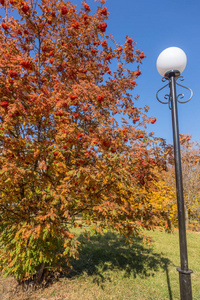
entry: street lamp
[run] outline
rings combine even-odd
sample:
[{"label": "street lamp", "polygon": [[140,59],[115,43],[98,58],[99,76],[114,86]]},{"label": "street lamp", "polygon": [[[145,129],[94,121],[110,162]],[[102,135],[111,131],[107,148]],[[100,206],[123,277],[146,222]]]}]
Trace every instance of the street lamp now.
[{"label": "street lamp", "polygon": [[[180,149],[179,132],[178,119],[177,106],[177,102],[182,103],[186,103],[192,98],[193,94],[192,90],[182,85],[177,82],[178,79],[183,80],[185,79],[180,75],[185,68],[187,62],[187,58],[185,52],[179,48],[175,47],[171,47],[164,50],[158,57],[156,65],[158,71],[163,78],[162,81],[168,81],[168,83],[160,89],[158,91],[156,95],[158,101],[164,104],[168,104],[172,114],[173,139],[174,145],[175,172],[176,176],[176,185],[177,201],[178,213],[179,235],[180,255],[181,267],[176,269],[179,273],[179,277],[180,289],[181,300],[192,300],[191,274],[193,271],[188,268],[187,242],[186,238],[185,215],[184,206],[183,189],[182,180],[181,157]],[[189,99],[185,101],[179,100],[184,98],[184,94],[176,95],[176,84],[190,91],[191,94]],[[166,94],[164,97],[165,101],[161,101],[158,96],[158,93],[162,90],[169,85],[170,90],[170,94]]]}]

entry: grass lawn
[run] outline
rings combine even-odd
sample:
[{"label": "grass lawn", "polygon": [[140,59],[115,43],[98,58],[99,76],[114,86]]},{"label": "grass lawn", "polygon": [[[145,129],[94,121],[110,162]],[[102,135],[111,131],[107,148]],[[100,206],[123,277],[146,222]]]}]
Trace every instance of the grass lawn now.
[{"label": "grass lawn", "polygon": [[[141,300],[149,300],[180,299],[179,292],[179,275],[175,268],[180,266],[179,249],[179,240],[177,231],[170,234],[156,230],[147,233],[152,239],[151,245],[142,244],[142,237],[137,237],[132,244],[126,244],[124,238],[111,232],[105,232],[104,235],[93,235],[89,241],[79,232],[77,233],[83,244],[79,261],[72,261],[74,269],[70,276],[61,278],[46,289],[36,291],[31,294],[23,293],[13,294],[11,291],[16,281],[12,278],[0,279],[0,299],[5,300],[9,299],[16,300],[44,300],[48,299],[55,300],[112,300],[130,300],[134,299]],[[193,300],[200,300],[200,233],[187,232],[188,245],[189,267],[195,272],[191,275],[192,282]]]}]

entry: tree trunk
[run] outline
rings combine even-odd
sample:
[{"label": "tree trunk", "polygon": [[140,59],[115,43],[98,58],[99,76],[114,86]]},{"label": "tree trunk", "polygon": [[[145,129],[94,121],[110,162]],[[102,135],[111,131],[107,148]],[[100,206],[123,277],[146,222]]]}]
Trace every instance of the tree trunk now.
[{"label": "tree trunk", "polygon": [[45,263],[42,263],[40,266],[38,271],[36,275],[36,284],[40,284],[42,277],[44,271]]}]

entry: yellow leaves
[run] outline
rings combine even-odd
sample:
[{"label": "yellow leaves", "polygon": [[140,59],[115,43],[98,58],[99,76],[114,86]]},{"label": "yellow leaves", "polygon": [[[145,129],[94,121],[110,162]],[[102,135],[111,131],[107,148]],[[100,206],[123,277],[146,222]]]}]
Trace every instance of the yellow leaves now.
[{"label": "yellow leaves", "polygon": [[103,184],[107,184],[108,182],[108,178],[104,177],[103,180]]}]

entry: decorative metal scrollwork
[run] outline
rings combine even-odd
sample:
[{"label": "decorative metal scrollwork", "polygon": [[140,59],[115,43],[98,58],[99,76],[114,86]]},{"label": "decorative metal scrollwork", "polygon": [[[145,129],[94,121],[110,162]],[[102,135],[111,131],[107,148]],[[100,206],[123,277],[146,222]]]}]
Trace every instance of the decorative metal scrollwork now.
[{"label": "decorative metal scrollwork", "polygon": [[[181,104],[189,102],[193,96],[193,91],[189,88],[177,82],[177,80],[179,80],[183,81],[184,79],[184,77],[182,76],[178,76],[176,79],[176,83],[177,85],[190,91],[190,95],[189,99],[185,100],[186,101],[182,101],[179,99],[184,99],[185,95],[183,93],[176,96],[176,100]],[[161,101],[158,96],[158,95],[162,89],[163,90],[165,87],[169,86],[169,83],[171,79],[168,77],[163,77],[162,80],[162,82],[164,82],[168,80],[169,82],[157,91],[156,96],[157,100],[161,103],[164,104],[168,104],[170,109],[171,109],[171,96],[170,94],[166,94],[164,95],[164,99],[168,101]]]},{"label": "decorative metal scrollwork", "polygon": [[184,81],[184,77],[183,76],[179,76],[176,80],[176,83],[177,85],[190,91],[190,98],[188,100],[184,101],[180,101],[179,98],[179,96],[182,100],[184,98],[184,94],[180,94],[177,96],[177,100],[178,102],[184,104],[182,103],[186,103],[190,101],[193,96],[193,91],[189,88],[183,85],[182,85],[179,83],[177,81],[179,79],[182,81]]}]

